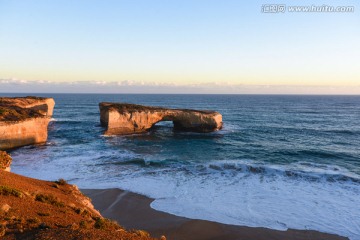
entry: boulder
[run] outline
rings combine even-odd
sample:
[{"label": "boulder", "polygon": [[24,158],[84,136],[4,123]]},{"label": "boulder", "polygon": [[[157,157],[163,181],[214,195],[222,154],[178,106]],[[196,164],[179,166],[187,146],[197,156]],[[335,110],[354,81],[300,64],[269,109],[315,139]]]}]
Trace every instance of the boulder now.
[{"label": "boulder", "polygon": [[176,130],[198,132],[210,132],[218,130],[222,128],[222,115],[215,111],[196,110],[186,109],[173,109],[167,108],[146,106],[124,103],[115,103],[103,102],[99,104],[100,112],[100,119],[102,126],[106,127],[105,135],[121,135],[139,133],[145,132],[158,122],[163,121],[172,121]]}]

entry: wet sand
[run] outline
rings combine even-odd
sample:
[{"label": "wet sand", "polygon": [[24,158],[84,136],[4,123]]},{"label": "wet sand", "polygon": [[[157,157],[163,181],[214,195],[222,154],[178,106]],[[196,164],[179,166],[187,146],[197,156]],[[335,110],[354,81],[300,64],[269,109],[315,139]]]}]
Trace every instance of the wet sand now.
[{"label": "wet sand", "polygon": [[290,229],[286,231],[281,231],[264,228],[258,228],[230,225],[208,221],[184,218],[152,209],[150,205],[153,199],[134,193],[117,189],[106,189],[102,190],[82,189],[83,193],[91,198],[95,208],[99,210],[104,217],[115,220],[121,225],[129,229],[142,229],[147,231],[155,237],[166,236],[168,240],[332,240],[349,239],[339,236],[315,231],[303,230],[296,230]]}]

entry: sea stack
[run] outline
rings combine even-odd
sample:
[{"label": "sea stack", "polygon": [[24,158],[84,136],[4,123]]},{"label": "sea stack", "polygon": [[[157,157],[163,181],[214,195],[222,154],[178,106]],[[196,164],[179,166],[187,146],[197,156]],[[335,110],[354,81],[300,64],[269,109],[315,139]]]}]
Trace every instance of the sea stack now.
[{"label": "sea stack", "polygon": [[146,132],[149,129],[158,122],[163,121],[172,121],[176,130],[196,132],[210,132],[218,130],[222,128],[222,115],[215,111],[196,110],[186,109],[174,109],[158,107],[138,105],[125,103],[115,103],[103,102],[99,104],[100,112],[100,119],[102,126],[106,127],[105,135],[122,135]]},{"label": "sea stack", "polygon": [[53,98],[27,97],[9,98],[3,97],[0,100],[0,150],[5,150],[28,145],[42,143],[46,142],[48,133],[47,130],[53,111],[55,103]]}]

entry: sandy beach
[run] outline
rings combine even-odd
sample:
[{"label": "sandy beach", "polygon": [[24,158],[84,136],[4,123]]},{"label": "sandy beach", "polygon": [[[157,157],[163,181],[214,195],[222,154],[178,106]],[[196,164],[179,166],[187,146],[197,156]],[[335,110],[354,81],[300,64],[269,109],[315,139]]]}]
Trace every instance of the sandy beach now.
[{"label": "sandy beach", "polygon": [[257,228],[229,225],[208,221],[184,218],[152,209],[150,205],[153,199],[134,193],[117,189],[106,189],[102,190],[86,189],[82,189],[82,192],[91,198],[95,208],[99,210],[103,216],[117,221],[121,225],[129,229],[142,229],[147,231],[155,237],[159,237],[164,234],[170,240],[236,240],[286,240],[290,239],[295,240],[338,240],[347,238],[335,235],[314,231],[290,229],[286,231],[280,231],[263,228]]}]

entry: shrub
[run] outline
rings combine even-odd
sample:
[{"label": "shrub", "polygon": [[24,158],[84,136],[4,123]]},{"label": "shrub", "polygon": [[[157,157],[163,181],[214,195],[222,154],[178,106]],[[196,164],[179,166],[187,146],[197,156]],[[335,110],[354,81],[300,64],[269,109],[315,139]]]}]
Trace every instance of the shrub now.
[{"label": "shrub", "polygon": [[79,224],[80,228],[89,229],[89,223],[86,221],[81,221]]},{"label": "shrub", "polygon": [[103,229],[109,230],[113,230],[122,228],[117,224],[117,222],[109,220],[110,219],[102,218],[99,217],[95,219],[94,228],[99,229],[105,230]]},{"label": "shrub", "polygon": [[50,204],[57,207],[63,207],[65,206],[64,203],[61,202],[57,200],[54,196],[50,195],[41,194],[37,194],[35,197],[35,200],[41,202]]},{"label": "shrub", "polygon": [[55,181],[56,184],[61,185],[66,185],[67,183],[67,181],[61,178],[62,179],[60,179],[57,181]]},{"label": "shrub", "polygon": [[0,195],[7,196],[13,196],[21,198],[23,197],[23,195],[19,190],[12,188],[4,186],[0,186]]},{"label": "shrub", "polygon": [[150,238],[150,234],[147,232],[143,230],[134,230],[134,234],[135,232],[139,237],[146,238]]},{"label": "shrub", "polygon": [[40,216],[50,216],[50,214],[48,213],[37,212],[39,213],[36,213]]}]

